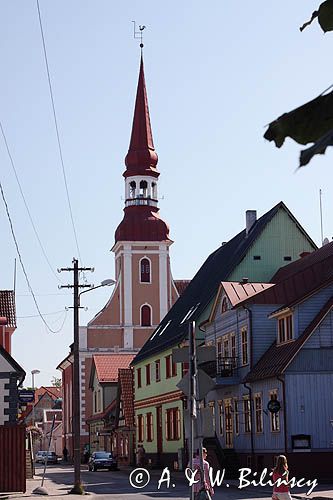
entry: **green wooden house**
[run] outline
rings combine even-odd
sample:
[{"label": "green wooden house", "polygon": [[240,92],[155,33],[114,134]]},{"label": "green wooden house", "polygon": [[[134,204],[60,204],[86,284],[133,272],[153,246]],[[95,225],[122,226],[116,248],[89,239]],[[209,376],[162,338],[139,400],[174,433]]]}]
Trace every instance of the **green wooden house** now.
[{"label": "green wooden house", "polygon": [[216,250],[208,257],[183,293],[164,318],[133,360],[132,364],[135,373],[134,384],[135,400],[136,444],[143,444],[148,458],[152,464],[160,466],[177,464],[181,468],[188,459],[184,413],[186,406],[186,399],[177,386],[188,366],[172,363],[172,349],[183,344],[187,338],[189,319],[196,321],[196,336],[203,339],[203,333],[198,327],[208,319],[219,286],[222,281],[240,281],[246,278],[251,282],[269,282],[274,273],[282,266],[298,259],[303,252],[311,252],[318,248],[282,201],[257,220],[255,211],[246,211],[246,228]]}]

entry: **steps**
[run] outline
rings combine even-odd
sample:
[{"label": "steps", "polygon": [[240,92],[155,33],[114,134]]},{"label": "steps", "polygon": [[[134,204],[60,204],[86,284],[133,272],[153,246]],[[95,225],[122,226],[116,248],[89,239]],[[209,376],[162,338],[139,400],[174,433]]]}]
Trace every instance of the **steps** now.
[{"label": "steps", "polygon": [[204,439],[203,444],[207,449],[208,454],[207,458],[210,465],[215,470],[221,470],[225,469],[225,479],[237,479],[239,475],[239,461],[236,453],[234,449],[223,449],[220,444],[219,439],[215,436],[216,437],[206,438]]}]

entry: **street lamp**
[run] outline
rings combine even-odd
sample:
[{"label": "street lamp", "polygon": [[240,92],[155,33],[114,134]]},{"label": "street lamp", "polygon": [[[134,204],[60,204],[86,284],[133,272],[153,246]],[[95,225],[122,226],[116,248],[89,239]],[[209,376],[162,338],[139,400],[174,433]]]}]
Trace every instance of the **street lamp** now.
[{"label": "street lamp", "polygon": [[[79,285],[79,271],[93,271],[93,268],[79,267],[78,260],[73,258],[73,268],[61,268],[60,271],[73,271],[73,285],[64,285],[59,288],[73,288],[73,310],[74,314],[73,321],[74,338],[73,347],[73,400],[72,404],[73,408],[73,433],[74,437],[73,441],[74,455],[74,485],[70,493],[73,494],[84,494],[84,489],[81,483],[81,459],[80,428],[81,424],[80,411],[80,371],[79,348],[79,320],[80,298],[82,294],[104,286],[114,285],[116,282],[112,279],[107,279],[103,281],[96,287],[85,284]],[[79,288],[85,288],[87,289],[79,293]]]}]

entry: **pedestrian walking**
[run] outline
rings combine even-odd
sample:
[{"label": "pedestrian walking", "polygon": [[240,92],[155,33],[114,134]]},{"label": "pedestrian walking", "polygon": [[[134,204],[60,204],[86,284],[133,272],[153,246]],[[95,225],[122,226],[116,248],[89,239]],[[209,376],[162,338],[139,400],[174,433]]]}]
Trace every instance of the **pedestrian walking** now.
[{"label": "pedestrian walking", "polygon": [[194,495],[195,500],[211,500],[212,495],[214,495],[214,490],[211,484],[209,474],[209,462],[206,460],[207,456],[207,448],[202,448],[203,471],[201,470],[200,457],[200,453],[198,449],[196,456],[193,459],[193,470],[197,470],[195,477],[196,482],[193,486],[195,497]]},{"label": "pedestrian walking", "polygon": [[143,467],[145,464],[145,450],[143,446],[144,445],[139,444],[137,450],[137,464],[139,467]]},{"label": "pedestrian walking", "polygon": [[274,484],[278,480],[282,481],[283,479],[283,484],[275,484],[273,488],[273,492],[272,497],[273,500],[291,500],[291,497],[289,489],[288,483],[287,485],[289,472],[288,468],[287,459],[285,455],[279,455],[277,461],[276,467],[273,470],[273,478]]},{"label": "pedestrian walking", "polygon": [[66,447],[66,445],[63,449],[63,456],[64,462],[68,462],[68,451]]}]

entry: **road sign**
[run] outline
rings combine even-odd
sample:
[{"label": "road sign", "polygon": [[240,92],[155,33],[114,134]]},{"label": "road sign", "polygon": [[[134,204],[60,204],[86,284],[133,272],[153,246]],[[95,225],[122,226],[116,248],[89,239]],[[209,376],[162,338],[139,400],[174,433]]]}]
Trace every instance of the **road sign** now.
[{"label": "road sign", "polygon": [[29,390],[23,389],[18,391],[19,397],[19,401],[22,403],[29,403],[34,401],[34,390]]},{"label": "road sign", "polygon": [[[215,387],[215,383],[213,379],[206,374],[203,370],[199,369],[197,371],[198,385],[198,389],[197,400],[201,400]],[[189,398],[189,371],[186,374],[176,386]]]},{"label": "road sign", "polygon": [[[213,346],[201,346],[196,349],[196,355],[198,364],[210,361],[214,361],[216,358],[216,348]],[[185,362],[189,362],[189,348],[187,347],[180,348],[174,349],[172,351],[173,362],[178,363]]]},{"label": "road sign", "polygon": [[267,405],[267,409],[272,413],[276,413],[280,411],[281,407],[281,405],[279,401],[277,400],[270,400]]}]

